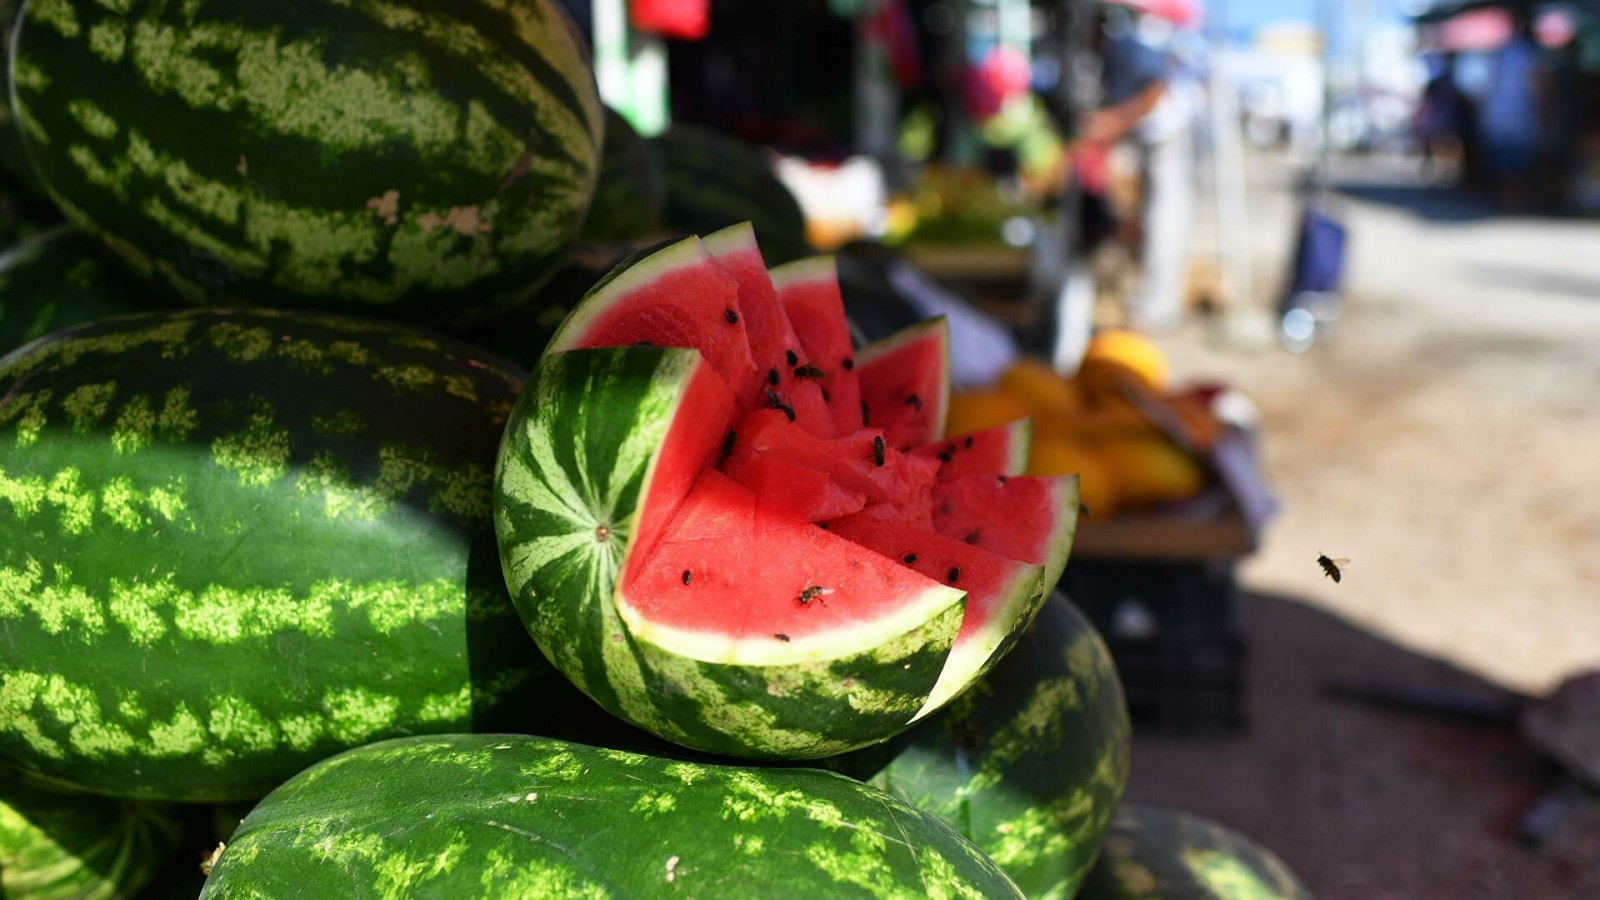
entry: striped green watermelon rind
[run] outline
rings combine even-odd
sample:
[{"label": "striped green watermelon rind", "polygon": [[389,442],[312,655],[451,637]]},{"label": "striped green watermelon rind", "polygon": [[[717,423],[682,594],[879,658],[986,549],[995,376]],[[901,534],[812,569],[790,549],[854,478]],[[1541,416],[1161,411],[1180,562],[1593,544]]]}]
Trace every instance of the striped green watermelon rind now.
[{"label": "striped green watermelon rind", "polygon": [[528,728],[545,685],[560,682],[524,635],[499,573],[491,514],[493,456],[523,373],[467,345],[396,323],[307,313],[189,310],[100,320],[36,342],[0,363],[0,640],[8,649],[0,684],[0,757],[43,777],[111,795],[193,801],[254,799],[311,762],[350,746],[401,733]]},{"label": "striped green watermelon rind", "polygon": [[1283,861],[1263,845],[1211,819],[1181,811],[1127,803],[1118,809],[1105,838],[1101,854],[1078,896],[1090,900],[1311,900],[1312,894]]},{"label": "striped green watermelon rind", "polygon": [[122,271],[95,240],[64,224],[28,237],[0,254],[0,356],[33,340],[62,329],[107,316],[149,311],[173,305]]},{"label": "striped green watermelon rind", "polygon": [[416,0],[404,5],[309,0],[267,7],[245,0],[150,5],[48,0],[27,5],[12,46],[13,102],[34,169],[69,221],[102,238],[135,269],[194,303],[339,309],[440,323],[485,313],[531,295],[576,234],[592,195],[602,137],[602,111],[580,34],[551,0]]},{"label": "striped green watermelon rind", "polygon": [[938,820],[875,789],[830,772],[700,764],[518,735],[454,735],[388,740],[327,759],[285,783],[251,812],[212,868],[202,898],[313,896],[361,898],[644,897],[745,897],[760,893],[789,896],[993,900],[1023,896],[993,862]]},{"label": "striped green watermelon rind", "polygon": [[58,793],[29,784],[18,774],[0,768],[0,896],[22,900],[107,900],[134,895],[173,861],[182,830],[179,807],[82,794]]},{"label": "striped green watermelon rind", "polygon": [[807,236],[805,216],[793,194],[776,175],[765,149],[736,137],[701,126],[677,124],[655,140],[663,161],[667,179],[663,226],[668,232],[706,235],[741,222],[751,222],[768,266],[776,266],[816,253]]},{"label": "striped green watermelon rind", "polygon": [[1121,685],[1111,655],[1090,622],[1062,594],[1053,595],[1020,641],[978,684],[916,727],[882,744],[825,761],[826,767],[862,779],[941,818],[996,860],[1030,898],[1071,899],[1090,868],[1128,780],[1131,730]]},{"label": "striped green watermelon rind", "polygon": [[495,520],[505,579],[529,632],[557,669],[607,711],[653,734],[688,747],[742,757],[819,757],[880,740],[904,728],[931,688],[960,624],[960,602],[934,604],[918,625],[822,656],[802,648],[701,654],[636,616],[624,618],[620,596],[628,572],[648,558],[650,546],[702,470],[714,462],[738,406],[701,354],[685,349],[623,346],[546,354],[513,409],[497,461]]}]

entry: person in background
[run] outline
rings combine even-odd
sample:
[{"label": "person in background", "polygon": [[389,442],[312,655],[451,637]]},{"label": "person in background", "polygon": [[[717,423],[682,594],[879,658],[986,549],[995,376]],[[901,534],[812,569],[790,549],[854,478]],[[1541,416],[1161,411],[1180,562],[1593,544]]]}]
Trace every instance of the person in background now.
[{"label": "person in background", "polygon": [[1465,138],[1469,122],[1466,112],[1467,99],[1458,86],[1455,76],[1456,52],[1429,52],[1423,59],[1430,75],[1421,92],[1418,107],[1412,122],[1413,135],[1420,153],[1423,174],[1431,179],[1445,173],[1458,179],[1462,174]]},{"label": "person in background", "polygon": [[1192,131],[1192,97],[1188,86],[1179,79],[1168,46],[1174,32],[1171,24],[1149,17],[1139,17],[1129,9],[1113,4],[1101,6],[1103,20],[1096,42],[1102,63],[1102,104],[1087,118],[1080,141],[1103,147],[1127,140],[1139,153],[1141,180],[1141,211],[1143,238],[1140,287],[1128,311],[1129,324],[1142,330],[1157,331],[1179,324],[1193,218],[1196,180]]},{"label": "person in background", "polygon": [[1479,107],[1478,124],[1485,166],[1497,193],[1502,210],[1521,211],[1530,205],[1535,172],[1544,143],[1542,123],[1545,78],[1540,49],[1533,37],[1532,17],[1526,7],[1515,7],[1511,10],[1513,18],[1513,35],[1495,54],[1490,78]]}]

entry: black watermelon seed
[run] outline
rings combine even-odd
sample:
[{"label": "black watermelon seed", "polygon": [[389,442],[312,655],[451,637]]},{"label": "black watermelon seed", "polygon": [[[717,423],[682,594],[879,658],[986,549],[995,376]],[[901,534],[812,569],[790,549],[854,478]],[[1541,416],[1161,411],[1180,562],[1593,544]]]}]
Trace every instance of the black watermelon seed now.
[{"label": "black watermelon seed", "polygon": [[770,388],[765,391],[766,395],[768,406],[784,413],[789,422],[795,422],[796,416],[793,407],[784,403],[779,395]]},{"label": "black watermelon seed", "polygon": [[845,358],[842,363],[843,368],[847,371],[853,370],[854,366],[854,362],[852,358]]},{"label": "black watermelon seed", "polygon": [[738,324],[739,318],[737,312],[730,308],[725,311],[725,319],[730,324]]},{"label": "black watermelon seed", "polygon": [[682,574],[682,583],[685,585],[690,585],[692,578],[692,574],[690,570],[684,570]]},{"label": "black watermelon seed", "polygon": [[794,368],[794,377],[815,380],[819,380],[823,378],[825,373],[818,367],[810,364]]},{"label": "black watermelon seed", "polygon": [[730,428],[725,436],[721,450],[721,456],[724,458],[730,456],[734,448],[736,437],[736,433],[734,429]]},{"label": "black watermelon seed", "polygon": [[645,340],[639,340],[634,342],[634,346],[642,347],[646,347],[653,346],[652,342]]},{"label": "black watermelon seed", "polygon": [[873,460],[876,467],[882,467],[885,463],[885,445],[882,435],[874,436],[873,447]]},{"label": "black watermelon seed", "polygon": [[783,633],[775,633],[774,638],[782,642],[790,642],[790,637]]},{"label": "black watermelon seed", "polygon": [[904,555],[903,562],[908,565],[915,563],[918,557],[913,553]]},{"label": "black watermelon seed", "polygon": [[999,485],[1003,485],[1007,483],[1007,476],[1003,475],[999,475],[997,478],[997,482]]},{"label": "black watermelon seed", "polygon": [[972,447],[975,439],[971,436],[967,436],[964,441],[963,446],[968,449]]},{"label": "black watermelon seed", "polygon": [[819,522],[817,526],[824,530],[828,530],[829,526],[827,522]]},{"label": "black watermelon seed", "polygon": [[948,573],[947,579],[949,583],[953,584],[960,578],[960,571],[959,567],[952,567]]},{"label": "black watermelon seed", "polygon": [[769,369],[768,380],[769,385],[774,386],[778,386],[780,377],[778,371],[775,369]]},{"label": "black watermelon seed", "polygon": [[980,532],[975,531],[965,536],[965,541],[969,544],[976,545],[980,539]]},{"label": "black watermelon seed", "polygon": [[922,409],[922,402],[917,394],[911,394],[906,398],[906,403],[919,411]]},{"label": "black watermelon seed", "polygon": [[824,402],[826,403],[830,401],[829,394],[825,388],[821,390],[821,396]]},{"label": "black watermelon seed", "polygon": [[786,351],[786,357],[788,365],[792,367],[797,366],[799,362],[797,354],[791,349]]},{"label": "black watermelon seed", "polygon": [[937,458],[944,463],[950,463],[953,457],[950,451],[946,450],[937,454]]}]

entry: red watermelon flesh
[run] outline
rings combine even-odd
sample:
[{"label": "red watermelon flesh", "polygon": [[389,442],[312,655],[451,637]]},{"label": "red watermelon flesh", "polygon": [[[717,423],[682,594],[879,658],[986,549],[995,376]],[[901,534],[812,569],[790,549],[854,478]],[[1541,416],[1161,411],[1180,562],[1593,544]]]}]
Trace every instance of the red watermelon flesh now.
[{"label": "red watermelon flesh", "polygon": [[949,401],[948,352],[948,332],[945,318],[937,317],[906,328],[861,350],[854,368],[859,377],[862,403],[867,427],[881,430],[892,447],[903,450],[929,443],[943,436]]},{"label": "red watermelon flesh", "polygon": [[899,501],[921,494],[931,499],[931,485],[938,468],[936,461],[913,457],[890,450],[879,432],[864,429],[843,437],[823,438],[807,433],[790,422],[782,412],[770,409],[758,409],[745,413],[736,427],[738,436],[728,462],[746,454],[762,453],[822,471],[845,490],[862,493],[868,503]]},{"label": "red watermelon flesh", "polygon": [[759,373],[753,360],[738,297],[739,283],[713,258],[698,238],[691,237],[651,253],[646,257],[625,261],[593,287],[553,335],[546,352],[595,347],[612,347],[644,344],[697,349],[726,381],[738,399],[758,395],[765,372]]},{"label": "red watermelon flesh", "polygon": [[907,622],[924,620],[926,604],[948,605],[951,590],[899,563],[768,504],[718,471],[708,469],[693,487],[651,551],[620,589],[617,607],[627,620],[647,623],[653,639],[692,648],[696,659],[725,662],[767,662],[775,655],[827,653],[830,635],[863,627],[891,629],[902,611]]},{"label": "red watermelon flesh", "polygon": [[828,523],[832,532],[899,562],[924,575],[968,592],[962,625],[939,682],[929,700],[929,709],[937,707],[982,675],[1009,648],[1034,617],[1049,591],[1043,580],[1043,567],[1020,562],[935,532],[862,514],[845,517]]},{"label": "red watermelon flesh", "polygon": [[1048,584],[1053,586],[1064,568],[1077,522],[1078,496],[1076,475],[1048,477],[989,475],[964,475],[936,483],[933,489],[933,530],[1016,560],[1044,566]]},{"label": "red watermelon flesh", "polygon": [[831,437],[835,432],[832,415],[823,399],[820,383],[802,368],[803,349],[778,299],[749,223],[740,223],[705,237],[704,244],[714,259],[734,277],[738,284],[738,297],[753,361],[762,378],[741,401],[747,409],[772,402],[794,412],[796,422],[813,433]]},{"label": "red watermelon flesh", "polygon": [[941,463],[937,478],[944,480],[963,475],[1020,475],[1026,471],[1032,430],[1030,419],[1022,418],[1000,426],[950,437],[913,448],[910,452],[917,456],[936,459]]},{"label": "red watermelon flesh", "polygon": [[735,481],[752,491],[765,502],[788,510],[806,521],[818,522],[861,511],[865,505],[865,499],[861,492],[846,490],[822,471],[764,452],[737,452],[737,432],[722,465],[722,471]]},{"label": "red watermelon flesh", "polygon": [[860,410],[861,397],[859,380],[855,371],[854,346],[850,336],[837,277],[835,261],[832,256],[818,256],[795,261],[772,270],[772,279],[780,302],[805,352],[807,366],[813,367],[833,419],[836,434],[850,434],[865,426]]}]

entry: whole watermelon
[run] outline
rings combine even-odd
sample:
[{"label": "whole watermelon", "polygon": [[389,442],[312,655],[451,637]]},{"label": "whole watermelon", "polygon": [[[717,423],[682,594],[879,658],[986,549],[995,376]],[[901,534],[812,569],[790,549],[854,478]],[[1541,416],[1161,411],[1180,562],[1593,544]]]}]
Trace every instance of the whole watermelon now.
[{"label": "whole watermelon", "polygon": [[1119,809],[1106,836],[1104,848],[1078,896],[1084,900],[1311,900],[1312,895],[1280,858],[1255,841],[1212,820],[1182,811],[1129,804]]},{"label": "whole watermelon", "polygon": [[377,313],[437,324],[531,295],[579,228],[593,190],[601,143],[601,109],[585,49],[570,20],[551,0],[335,0],[103,3],[96,0],[42,0],[27,4],[12,48],[15,107],[34,168],[71,222],[101,237],[137,269],[195,303],[306,307]]},{"label": "whole watermelon", "polygon": [[660,231],[662,212],[665,200],[665,176],[664,165],[657,144],[640,136],[623,116],[608,107],[605,112],[604,149],[593,199],[579,239],[588,243],[637,240]]},{"label": "whole watermelon", "polygon": [[542,679],[555,677],[521,627],[500,575],[490,511],[494,453],[523,374],[470,346],[412,327],[354,317],[275,311],[188,310],[104,319],[36,342],[0,361],[0,669],[0,757],[55,781],[129,797],[201,801],[257,798],[306,765],[345,748],[398,734],[528,727]]},{"label": "whole watermelon", "polygon": [[1031,899],[1058,900],[1073,897],[1096,856],[1128,778],[1130,725],[1120,683],[1110,653],[1091,624],[1064,595],[1055,594],[1042,609],[1030,629],[984,679],[927,722],[881,745],[832,759],[826,764],[936,815],[995,859]]},{"label": "whole watermelon", "polygon": [[383,741],[327,759],[281,785],[247,816],[216,861],[201,897],[476,898],[654,898],[835,897],[990,900],[1022,896],[994,862],[933,817],[849,778],[816,770],[765,769],[686,762],[521,735],[437,735]]},{"label": "whole watermelon", "polygon": [[751,222],[768,266],[787,263],[815,253],[807,237],[805,216],[794,195],[777,176],[768,152],[762,147],[704,126],[678,125],[654,140],[666,171],[663,228],[670,233],[707,235],[743,221]]}]

